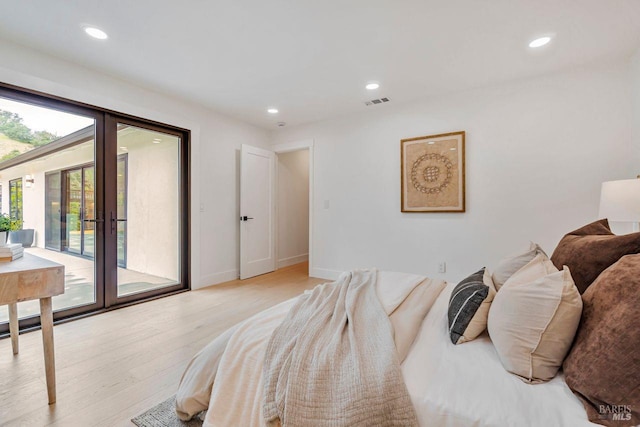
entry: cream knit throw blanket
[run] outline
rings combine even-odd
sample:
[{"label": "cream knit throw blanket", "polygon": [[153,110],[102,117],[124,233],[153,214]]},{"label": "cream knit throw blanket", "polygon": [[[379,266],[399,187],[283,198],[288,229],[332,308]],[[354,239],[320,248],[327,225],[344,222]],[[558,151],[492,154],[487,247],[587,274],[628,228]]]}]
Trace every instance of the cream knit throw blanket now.
[{"label": "cream knit throw blanket", "polygon": [[269,425],[298,426],[346,426],[417,426],[417,417],[402,376],[394,342],[392,326],[376,294],[376,270],[354,271],[344,274],[335,282],[317,286],[313,291],[302,296],[292,308],[283,322],[272,334],[266,352],[264,366],[264,391],[263,416]]}]

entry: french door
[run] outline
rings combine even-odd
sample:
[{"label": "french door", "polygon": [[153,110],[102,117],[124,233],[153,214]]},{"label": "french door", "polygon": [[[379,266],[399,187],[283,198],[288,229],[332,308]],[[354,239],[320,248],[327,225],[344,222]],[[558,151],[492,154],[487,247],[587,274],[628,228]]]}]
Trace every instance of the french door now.
[{"label": "french door", "polygon": [[61,223],[65,225],[63,232],[64,236],[62,240],[64,244],[63,249],[71,253],[93,258],[95,250],[95,223],[84,219],[95,217],[95,168],[92,164],[82,167],[62,172],[62,179],[63,183],[61,195],[64,208],[61,212]]},{"label": "french door", "polygon": [[[36,93],[26,92],[0,84],[0,109],[10,109],[15,102],[17,114],[28,114],[30,108],[40,109],[39,114],[59,112],[61,121],[68,120],[76,125],[71,132],[44,145],[40,142],[33,151],[18,154],[9,160],[0,159],[0,185],[5,184],[4,179],[15,180],[29,174],[31,185],[24,189],[22,197],[24,228],[34,228],[37,238],[33,248],[24,251],[65,265],[65,293],[53,298],[54,321],[189,289],[189,190],[188,131]],[[37,303],[33,306],[26,302],[17,305],[21,329],[37,326],[39,310]],[[0,336],[8,331],[5,308],[0,306]]]},{"label": "french door", "polygon": [[187,248],[185,244],[188,227],[188,211],[187,170],[184,166],[187,154],[185,136],[181,131],[129,118],[107,115],[105,125],[105,137],[113,143],[105,145],[105,171],[114,171],[112,175],[106,174],[104,189],[105,201],[104,222],[105,258],[115,262],[121,267],[105,269],[105,303],[107,307],[182,289],[188,280],[186,258]]}]

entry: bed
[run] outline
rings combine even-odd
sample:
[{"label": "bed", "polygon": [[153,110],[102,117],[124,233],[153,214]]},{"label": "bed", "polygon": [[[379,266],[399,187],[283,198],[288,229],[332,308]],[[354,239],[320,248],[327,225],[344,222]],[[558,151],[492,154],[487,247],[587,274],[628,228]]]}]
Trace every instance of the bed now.
[{"label": "bed", "polygon": [[[401,371],[420,426],[438,427],[475,426],[592,426],[580,401],[571,391],[560,374],[548,382],[540,384],[527,384],[505,370],[487,333],[464,345],[453,345],[448,334],[447,311],[450,295],[454,285],[442,283],[438,288],[433,284],[428,310],[417,327],[415,337],[401,365]],[[186,371],[177,395],[177,410],[182,418],[187,418],[204,409],[209,409],[204,419],[204,426],[265,426],[262,414],[262,373],[265,350],[270,335],[280,323],[294,303],[293,299],[266,310],[241,323],[219,337],[193,359]],[[398,292],[409,284],[429,279],[416,275],[382,272],[378,281],[378,293],[383,304],[403,297]]]},{"label": "bed", "polygon": [[372,426],[475,427],[502,426],[640,426],[640,291],[640,232],[615,236],[605,218],[566,233],[550,257],[533,241],[524,251],[505,257],[490,271],[484,267],[456,284],[412,274],[356,270],[342,275],[336,282],[323,285],[253,316],[217,337],[190,361],[176,395],[176,414],[185,421],[198,413],[206,426],[287,426]]}]

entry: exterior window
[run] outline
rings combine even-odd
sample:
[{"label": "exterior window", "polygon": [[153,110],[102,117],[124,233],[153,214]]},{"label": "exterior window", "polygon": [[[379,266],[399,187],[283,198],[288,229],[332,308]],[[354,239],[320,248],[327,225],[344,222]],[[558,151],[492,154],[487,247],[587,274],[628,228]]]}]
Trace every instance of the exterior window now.
[{"label": "exterior window", "polygon": [[12,219],[23,220],[23,185],[22,178],[9,181],[10,193],[10,216]]}]

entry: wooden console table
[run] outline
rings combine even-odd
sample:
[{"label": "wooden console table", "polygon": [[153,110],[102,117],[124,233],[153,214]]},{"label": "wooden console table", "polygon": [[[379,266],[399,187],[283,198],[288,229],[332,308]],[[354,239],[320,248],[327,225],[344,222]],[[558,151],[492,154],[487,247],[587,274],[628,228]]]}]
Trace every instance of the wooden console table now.
[{"label": "wooden console table", "polygon": [[9,305],[10,333],[13,353],[17,355],[19,350],[18,339],[18,325],[17,302],[40,299],[41,320],[46,378],[49,405],[56,402],[55,367],[53,329],[52,297],[64,293],[64,266],[42,258],[25,253],[23,257],[17,260],[9,262],[0,262],[0,305]]}]

